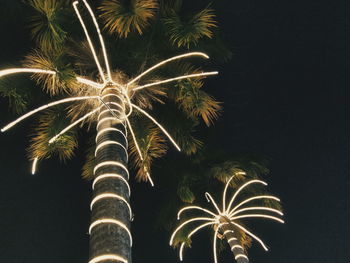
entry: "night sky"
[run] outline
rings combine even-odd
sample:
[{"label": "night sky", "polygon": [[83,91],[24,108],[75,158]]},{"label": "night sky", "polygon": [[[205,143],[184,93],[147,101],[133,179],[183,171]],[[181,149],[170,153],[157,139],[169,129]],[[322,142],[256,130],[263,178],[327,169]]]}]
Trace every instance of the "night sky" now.
[{"label": "night sky", "polygon": [[[270,185],[269,190],[282,198],[286,223],[282,225],[268,221],[252,222],[251,227],[271,248],[266,254],[256,241],[249,251],[251,262],[289,263],[343,263],[350,262],[350,193],[350,124],[349,82],[350,56],[350,1],[340,1],[324,4],[320,1],[248,0],[217,0],[213,2],[223,37],[233,52],[232,60],[224,64],[209,64],[209,68],[220,70],[220,75],[207,81],[205,88],[219,100],[224,102],[224,112],[216,125],[207,131],[208,140],[215,141],[218,147],[236,153],[254,153],[271,158],[271,174],[266,178]],[[86,263],[88,259],[88,238],[90,183],[82,180],[80,174],[84,154],[83,150],[78,151],[77,157],[63,165],[55,159],[41,163],[39,174],[32,177],[25,149],[29,138],[27,130],[30,125],[29,121],[0,136],[0,262],[13,263]],[[152,204],[162,198],[162,190],[132,181],[132,202],[135,218],[132,227],[134,237],[133,262],[178,262],[177,252],[168,246],[170,233],[155,227],[157,212]],[[29,32],[19,11],[13,8],[4,19],[3,4],[16,1],[0,0],[1,65],[23,58],[30,46]],[[185,262],[213,262],[211,246],[211,236],[204,232],[195,237],[192,248],[185,251]],[[0,118],[1,126],[14,118],[10,111],[6,99],[0,98]],[[234,262],[228,249],[220,255],[219,262]]]}]

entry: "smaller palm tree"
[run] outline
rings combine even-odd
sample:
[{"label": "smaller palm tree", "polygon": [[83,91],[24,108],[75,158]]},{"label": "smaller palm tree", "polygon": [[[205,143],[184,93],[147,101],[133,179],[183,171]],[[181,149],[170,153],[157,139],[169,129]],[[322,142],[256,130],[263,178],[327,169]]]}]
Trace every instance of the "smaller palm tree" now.
[{"label": "smaller palm tree", "polygon": [[[213,211],[199,206],[187,206],[180,209],[177,215],[177,219],[179,220],[182,213],[191,210],[195,210],[206,213],[204,216],[196,217],[192,217],[186,220],[179,225],[172,234],[170,240],[170,245],[177,245],[175,239],[184,229],[186,232],[186,240],[181,242],[179,253],[179,257],[182,262],[183,256],[183,249],[193,235],[198,231],[206,227],[213,227],[214,234],[213,243],[214,262],[217,263],[217,238],[223,239],[225,238],[231,249],[234,255],[235,259],[238,263],[248,263],[249,261],[242,243],[242,236],[247,235],[260,243],[263,248],[267,251],[268,249],[262,240],[246,228],[240,220],[248,218],[265,218],[284,223],[282,219],[273,215],[283,216],[283,214],[280,210],[269,207],[263,204],[252,206],[243,206],[257,201],[272,200],[280,202],[280,199],[271,195],[255,195],[236,203],[235,201],[240,192],[252,184],[260,184],[266,186],[266,182],[259,180],[249,180],[237,189],[228,203],[226,201],[226,196],[228,188],[232,180],[237,175],[233,175],[227,182],[223,191],[222,204],[222,208],[220,209],[217,203],[207,191],[205,194],[207,201],[212,203],[215,209]],[[186,231],[186,228],[190,223],[205,222],[192,230]],[[253,213],[243,213],[245,212],[255,212]],[[239,172],[244,174],[244,172]]]}]

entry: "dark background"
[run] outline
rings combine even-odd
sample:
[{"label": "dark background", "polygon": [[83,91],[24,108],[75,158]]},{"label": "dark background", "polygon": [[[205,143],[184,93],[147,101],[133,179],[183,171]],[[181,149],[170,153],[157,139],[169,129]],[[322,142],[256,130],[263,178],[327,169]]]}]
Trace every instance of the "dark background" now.
[{"label": "dark background", "polygon": [[[234,152],[251,152],[271,157],[269,182],[271,191],[281,197],[284,206],[286,225],[267,222],[257,222],[251,227],[272,248],[266,254],[256,242],[249,251],[251,262],[300,262],[345,263],[350,261],[349,219],[350,213],[349,189],[350,147],[349,130],[349,67],[350,1],[331,1],[326,4],[321,1],[245,0],[213,0],[223,37],[235,54],[228,64],[211,66],[219,70],[221,75],[208,81],[205,88],[218,99],[224,102],[225,110],[220,120],[208,133],[211,139],[216,138],[218,146]],[[53,160],[41,163],[39,174],[32,177],[25,150],[28,140],[30,121],[0,136],[0,261],[8,263],[59,263],[87,263],[90,184],[80,179],[83,151],[78,152],[77,157],[65,165]],[[156,212],[153,204],[162,198],[162,190],[145,184],[132,183],[132,203],[136,217],[132,226],[134,235],[133,262],[178,262],[177,253],[168,246],[169,233],[154,227]],[[0,0],[3,16],[0,23],[0,64],[20,60],[29,48],[29,31],[15,3],[20,1]],[[194,240],[192,249],[185,250],[185,262],[212,262],[211,235],[202,232]],[[1,126],[15,117],[9,113],[7,100],[1,98]],[[219,258],[219,262],[233,262],[232,255],[226,250]],[[4,6],[11,9],[4,13]]]}]

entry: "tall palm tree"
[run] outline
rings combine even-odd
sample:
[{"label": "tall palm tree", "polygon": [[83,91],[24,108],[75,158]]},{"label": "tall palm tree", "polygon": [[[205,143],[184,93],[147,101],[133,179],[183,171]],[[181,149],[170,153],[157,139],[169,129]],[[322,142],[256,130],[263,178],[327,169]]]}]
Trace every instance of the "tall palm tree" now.
[{"label": "tall palm tree", "polygon": [[[131,152],[139,179],[152,181],[150,174],[152,160],[166,154],[165,138],[169,139],[178,150],[183,146],[185,152],[192,153],[196,147],[196,140],[187,140],[176,130],[174,138],[144,109],[152,109],[152,102],[157,101],[162,103],[166,100],[176,106],[184,117],[195,123],[201,117],[208,126],[217,117],[221,105],[201,89],[203,77],[216,74],[216,72],[204,72],[187,64],[177,64],[177,70],[163,68],[164,73],[177,71],[181,72],[180,76],[162,80],[152,73],[157,69],[181,59],[198,56],[208,58],[203,52],[192,52],[176,56],[158,63],[130,79],[121,71],[112,69],[105,43],[92,10],[86,0],[73,2],[73,6],[88,41],[79,44],[68,38],[67,32],[64,28],[64,16],[68,1],[42,0],[29,0],[30,5],[36,10],[31,19],[31,28],[33,36],[37,43],[37,49],[27,55],[22,68],[11,68],[0,71],[0,78],[9,79],[9,75],[21,73],[30,73],[35,81],[51,96],[58,95],[67,97],[42,106],[23,115],[0,130],[4,132],[23,120],[43,110],[50,110],[41,115],[29,148],[29,155],[33,163],[33,174],[39,161],[57,154],[62,159],[70,159],[77,144],[77,125],[96,126],[94,153],[85,166],[84,176],[92,179],[93,195],[91,203],[92,216],[89,229],[90,237],[90,262],[115,261],[130,262],[132,239],[130,228],[132,213],[129,201],[130,195],[128,161],[128,145]],[[132,25],[140,33],[152,15],[144,15],[158,7],[151,1],[132,1],[134,10],[146,9],[145,13],[136,11],[136,16],[146,16],[145,20],[136,19],[125,14],[126,25]],[[78,4],[83,4],[97,31],[96,37],[91,37]],[[125,33],[121,36],[126,37],[131,30],[118,20],[118,30]],[[101,7],[103,20],[109,3],[116,4],[120,1],[103,1]],[[168,90],[168,83],[177,82],[174,91]],[[98,39],[101,52],[94,48],[94,38]],[[93,62],[98,70],[91,72]],[[68,107],[59,107],[67,103],[74,103]],[[146,7],[140,2],[150,2]],[[112,26],[106,19],[106,27]],[[74,57],[74,65],[68,60]],[[67,118],[73,122],[67,124]],[[13,94],[6,94],[10,99]],[[112,10],[115,5],[109,5]],[[2,88],[7,82],[2,82]],[[92,54],[87,54],[88,49]]]},{"label": "tall palm tree", "polygon": [[[185,246],[189,244],[191,237],[200,230],[206,227],[212,227],[214,234],[213,244],[214,262],[217,263],[217,238],[225,239],[234,255],[235,260],[239,263],[250,263],[246,253],[246,246],[251,244],[251,239],[258,241],[267,252],[268,249],[264,242],[247,228],[241,221],[247,218],[261,218],[268,219],[284,223],[280,217],[284,214],[279,210],[263,204],[256,204],[257,201],[270,200],[277,202],[281,201],[277,197],[267,194],[258,194],[237,202],[237,199],[240,193],[253,184],[268,185],[265,182],[257,179],[247,181],[236,190],[228,202],[226,198],[228,188],[235,178],[246,174],[242,171],[237,171],[227,182],[223,192],[222,201],[222,205],[215,201],[213,197],[207,191],[205,194],[207,201],[212,203],[214,209],[212,210],[196,205],[187,206],[180,209],[177,215],[178,221],[183,213],[191,211],[196,212],[201,212],[202,216],[196,216],[188,218],[179,225],[172,234],[170,240],[170,245],[180,245],[179,254],[181,262],[183,258],[183,250]],[[185,228],[198,222],[202,223],[193,229],[191,228]]]}]

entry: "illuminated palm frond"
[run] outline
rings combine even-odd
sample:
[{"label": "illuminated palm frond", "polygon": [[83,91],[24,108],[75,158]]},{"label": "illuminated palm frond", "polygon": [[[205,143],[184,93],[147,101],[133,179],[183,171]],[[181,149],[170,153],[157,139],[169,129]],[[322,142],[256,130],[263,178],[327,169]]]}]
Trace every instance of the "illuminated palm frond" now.
[{"label": "illuminated palm frond", "polygon": [[93,170],[96,165],[95,152],[95,141],[93,140],[92,139],[88,146],[88,148],[86,151],[86,159],[84,165],[83,163],[82,172],[82,177],[87,180],[91,180],[95,178],[94,177]]},{"label": "illuminated palm frond", "polygon": [[200,39],[204,37],[211,38],[213,35],[212,28],[216,27],[215,15],[212,9],[207,8],[202,10],[196,14],[188,18],[184,18],[180,16],[177,12],[173,11],[169,11],[167,17],[162,19],[165,25],[171,42],[179,47],[185,47],[189,48],[191,44],[196,45]]},{"label": "illuminated palm frond", "polygon": [[167,147],[165,138],[162,135],[160,130],[153,124],[148,121],[143,120],[137,117],[133,119],[131,123],[134,128],[137,141],[138,145],[140,148],[143,159],[142,161],[137,150],[136,145],[134,140],[130,140],[129,145],[130,152],[130,156],[133,161],[134,166],[137,171],[136,178],[141,181],[147,181],[150,171],[153,160],[160,158],[166,154],[168,147]]},{"label": "illuminated palm frond", "polygon": [[17,114],[22,113],[26,110],[29,98],[28,97],[27,89],[28,83],[22,80],[23,79],[16,78],[16,82],[7,77],[3,78],[0,78],[0,96],[8,99],[10,108],[11,108],[13,112]]},{"label": "illuminated palm frond", "polygon": [[53,75],[42,73],[36,73],[31,76],[37,83],[42,85],[45,91],[52,95],[56,95],[63,92],[66,93],[77,88],[79,86],[75,78],[75,74],[73,70],[67,62],[66,64],[64,57],[63,58],[64,51],[61,49],[54,52],[42,52],[38,50],[35,50],[25,57],[25,59],[23,63],[25,67],[32,68],[37,68],[54,71],[57,73]]},{"label": "illuminated palm frond", "polygon": [[131,32],[136,32],[141,35],[146,27],[149,25],[150,21],[155,15],[158,8],[157,0],[132,0],[128,1],[116,0],[104,0],[99,7],[99,10],[102,12],[100,16],[104,22],[104,28],[108,30],[108,32],[112,34],[115,33],[122,37],[126,38]]},{"label": "illuminated palm frond", "polygon": [[66,1],[46,0],[28,0],[28,2],[35,10],[35,14],[30,18],[29,25],[30,29],[31,27],[32,36],[37,42],[40,47],[44,50],[50,51],[57,48],[61,47],[63,43],[66,38],[67,33],[63,30],[61,21],[60,20],[62,9]]},{"label": "illuminated palm frond", "polygon": [[209,126],[219,117],[219,113],[222,108],[219,102],[202,90],[200,89],[203,85],[203,81],[194,81],[188,80],[186,81],[181,81],[178,85],[178,90],[176,100],[182,110],[183,110],[190,116],[197,117],[201,117],[207,126]]},{"label": "illuminated palm frond", "polygon": [[31,144],[28,149],[28,154],[30,159],[33,160],[37,158],[41,160],[49,158],[53,156],[58,156],[60,160],[66,160],[71,159],[74,155],[74,150],[78,147],[77,139],[77,135],[74,129],[70,130],[58,139],[52,144],[48,144],[48,141],[69,123],[66,118],[66,112],[61,108],[56,109],[51,109],[42,114],[39,118],[38,124],[34,127],[34,132],[32,135]]},{"label": "illuminated palm frond", "polygon": [[[271,195],[255,195],[238,202],[236,200],[240,193],[250,185],[257,184],[266,186],[267,184],[260,180],[251,180],[246,182],[235,191],[229,201],[226,198],[227,193],[230,183],[237,175],[233,175],[227,182],[223,191],[222,204],[215,201],[209,193],[204,193],[207,200],[212,203],[214,209],[210,209],[194,205],[187,206],[179,210],[177,217],[180,219],[181,215],[189,211],[200,213],[203,216],[190,217],[185,219],[175,230],[172,234],[170,240],[170,246],[180,245],[179,255],[181,262],[183,258],[183,250],[185,246],[189,244],[189,239],[200,230],[207,227],[212,227],[214,234],[213,246],[214,262],[217,263],[217,257],[216,253],[217,249],[217,238],[221,239],[225,238],[229,244],[236,260],[239,258],[243,258],[247,260],[242,262],[249,262],[245,252],[245,248],[249,247],[252,239],[258,241],[263,248],[267,251],[268,250],[264,242],[258,237],[245,227],[241,221],[247,218],[262,218],[284,223],[280,217],[284,214],[279,210],[257,203],[265,199],[271,199],[280,202],[279,198]],[[198,227],[191,228],[195,223]]]}]

